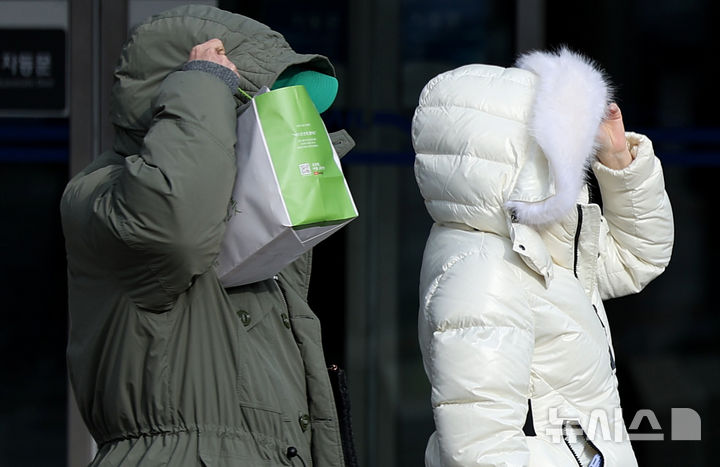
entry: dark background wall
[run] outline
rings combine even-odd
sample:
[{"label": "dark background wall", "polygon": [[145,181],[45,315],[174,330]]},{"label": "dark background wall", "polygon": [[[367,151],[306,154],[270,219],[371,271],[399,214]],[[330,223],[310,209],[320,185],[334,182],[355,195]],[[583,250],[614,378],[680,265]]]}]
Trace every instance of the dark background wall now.
[{"label": "dark background wall", "polygon": [[[425,441],[433,429],[428,386],[421,364],[416,334],[417,286],[421,256],[430,223],[413,179],[409,124],[421,87],[435,74],[467,63],[480,62],[509,66],[516,57],[518,8],[529,2],[458,0],[401,0],[330,2],[250,2],[225,0],[219,6],[253,17],[282,32],[297,51],[325,53],[336,63],[341,90],[335,105],[323,116],[329,129],[347,128],[359,145],[342,161],[362,217],[317,248],[310,300],[323,322],[327,360],[345,366],[350,377],[359,453],[364,466],[421,466]],[[713,63],[718,51],[717,25],[720,7],[708,0],[647,0],[591,2],[544,1],[544,14],[535,21],[545,27],[543,46],[567,45],[592,57],[609,73],[628,128],[650,135],[665,169],[666,184],[675,212],[676,244],[670,268],[640,295],[609,301],[607,307],[613,333],[626,424],[639,409],[654,411],[662,428],[656,430],[645,420],[635,433],[663,433],[665,441],[635,441],[634,446],[641,465],[715,465],[711,449],[718,432],[711,420],[720,414],[718,316],[714,298],[717,257],[713,227],[715,187],[720,160],[720,125]],[[0,117],[0,292],[3,323],[0,327],[0,465],[66,465],[66,382],[63,352],[67,327],[64,254],[57,207],[68,173],[68,119]],[[671,408],[690,407],[702,417],[702,441],[671,441]]]}]

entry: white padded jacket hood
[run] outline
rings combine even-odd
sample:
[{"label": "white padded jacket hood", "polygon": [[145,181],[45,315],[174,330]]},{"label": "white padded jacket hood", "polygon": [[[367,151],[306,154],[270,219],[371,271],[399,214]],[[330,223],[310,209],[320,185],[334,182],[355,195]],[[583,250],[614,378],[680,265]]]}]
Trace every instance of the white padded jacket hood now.
[{"label": "white padded jacket hood", "polygon": [[[488,65],[471,65],[441,74],[427,84],[420,97],[420,104],[413,119],[413,142],[418,155],[416,172],[431,214],[437,222],[455,221],[476,228],[489,228],[504,234],[507,215],[524,224],[539,225],[559,221],[572,209],[585,183],[585,173],[595,153],[595,138],[609,99],[609,89],[602,72],[584,57],[564,48],[555,53],[533,52],[520,57],[515,68],[504,68]],[[425,183],[427,170],[437,176],[437,165],[425,166],[424,154],[458,154],[468,158],[490,156],[486,162],[478,160],[465,165],[463,173],[458,173],[451,166],[440,183]],[[487,165],[502,164],[501,177],[491,180],[498,173]],[[468,177],[467,183],[460,183],[459,177]],[[489,226],[482,225],[488,218],[492,217]]]}]

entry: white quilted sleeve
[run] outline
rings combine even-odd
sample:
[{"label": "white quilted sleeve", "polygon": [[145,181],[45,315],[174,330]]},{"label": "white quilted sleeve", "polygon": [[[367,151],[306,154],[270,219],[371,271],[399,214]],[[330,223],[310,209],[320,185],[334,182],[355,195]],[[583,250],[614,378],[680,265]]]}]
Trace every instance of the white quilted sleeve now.
[{"label": "white quilted sleeve", "polygon": [[480,249],[449,259],[427,289],[421,309],[423,325],[428,327],[424,344],[425,365],[432,387],[432,404],[442,466],[526,466],[529,462],[529,453],[522,428],[526,418],[531,363],[534,345],[533,319],[520,282],[519,272],[506,262],[501,251],[483,244]]},{"label": "white quilted sleeve", "polygon": [[593,170],[598,180],[602,196],[604,220],[600,236],[600,256],[598,262],[598,288],[603,299],[618,297],[639,292],[652,280],[663,272],[670,260],[674,239],[673,215],[669,199],[665,190],[663,174],[660,162],[655,156],[651,142],[646,136],[629,132],[625,135],[636,152],[635,160],[627,167],[621,170],[611,170],[597,161],[593,162]]}]

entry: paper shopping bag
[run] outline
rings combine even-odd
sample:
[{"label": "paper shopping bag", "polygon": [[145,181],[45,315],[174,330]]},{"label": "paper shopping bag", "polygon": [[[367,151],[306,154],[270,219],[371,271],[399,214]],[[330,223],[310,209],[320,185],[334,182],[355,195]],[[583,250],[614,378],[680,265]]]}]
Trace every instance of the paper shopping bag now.
[{"label": "paper shopping bag", "polygon": [[215,267],[222,284],[229,287],[260,281],[271,277],[304,253],[357,217],[358,213],[323,121],[303,86],[292,86],[270,91],[264,88],[251,101],[248,108],[238,116],[236,153],[237,161],[237,174],[229,209],[226,230]]}]

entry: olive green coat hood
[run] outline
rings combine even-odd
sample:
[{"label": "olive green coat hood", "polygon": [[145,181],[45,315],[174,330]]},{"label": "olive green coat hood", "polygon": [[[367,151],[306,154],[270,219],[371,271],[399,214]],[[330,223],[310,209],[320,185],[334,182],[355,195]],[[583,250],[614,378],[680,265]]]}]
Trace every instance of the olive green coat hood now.
[{"label": "olive green coat hood", "polygon": [[110,114],[117,133],[114,150],[127,156],[136,152],[152,121],[151,102],[157,95],[159,86],[169,74],[180,69],[187,62],[191,49],[196,45],[217,37],[224,43],[227,57],[237,66],[240,77],[239,88],[251,95],[264,86],[271,87],[279,75],[289,66],[302,64],[310,69],[335,76],[334,68],[325,56],[314,54],[302,54],[294,51],[281,34],[250,18],[205,5],[184,5],[151,17],[134,29],[124,47],[114,74],[115,79],[111,94]]}]

